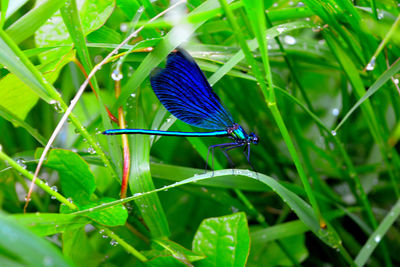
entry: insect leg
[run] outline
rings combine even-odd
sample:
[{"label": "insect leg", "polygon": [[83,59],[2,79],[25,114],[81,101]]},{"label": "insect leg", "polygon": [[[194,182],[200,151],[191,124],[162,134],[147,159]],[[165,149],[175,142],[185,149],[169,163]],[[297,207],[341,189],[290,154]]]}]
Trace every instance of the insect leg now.
[{"label": "insect leg", "polygon": [[[207,164],[208,164],[209,151],[211,150],[212,164],[212,169],[214,172],[214,150],[217,146],[218,147],[222,149],[226,147],[228,147],[235,146],[236,148],[237,143],[226,143],[222,144],[219,144],[213,145],[208,148],[207,159],[206,165]],[[222,150],[224,154],[227,158],[229,162],[229,164],[233,164],[231,160],[227,154],[224,150]]]}]

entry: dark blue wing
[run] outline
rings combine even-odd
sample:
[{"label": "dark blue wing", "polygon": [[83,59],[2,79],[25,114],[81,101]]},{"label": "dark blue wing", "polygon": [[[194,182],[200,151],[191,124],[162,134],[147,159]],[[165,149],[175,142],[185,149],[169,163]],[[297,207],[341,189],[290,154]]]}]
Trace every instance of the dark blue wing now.
[{"label": "dark blue wing", "polygon": [[179,119],[191,125],[207,129],[220,130],[233,126],[234,122],[230,113],[226,111],[217,95],[213,91],[201,70],[190,55],[182,49],[178,49],[177,52],[171,53],[168,57],[166,68],[153,72],[151,79],[151,85],[157,97],[169,112]]}]

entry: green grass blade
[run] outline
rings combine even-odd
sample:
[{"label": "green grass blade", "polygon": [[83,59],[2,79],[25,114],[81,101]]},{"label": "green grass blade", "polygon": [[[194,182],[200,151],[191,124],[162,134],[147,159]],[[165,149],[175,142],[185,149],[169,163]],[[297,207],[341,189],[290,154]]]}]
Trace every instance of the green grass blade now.
[{"label": "green grass blade", "polygon": [[390,227],[394,224],[400,215],[400,199],[396,203],[382,221],[379,225],[377,229],[370,236],[357,256],[354,262],[359,266],[364,266],[367,262],[375,249],[381,241]]},{"label": "green grass blade", "polygon": [[362,104],[368,99],[375,93],[384,86],[387,81],[391,79],[394,75],[400,71],[400,60],[397,60],[396,62],[379,77],[353,106],[346,114],[334,130],[334,131],[338,131],[340,127],[344,124],[353,112]]}]

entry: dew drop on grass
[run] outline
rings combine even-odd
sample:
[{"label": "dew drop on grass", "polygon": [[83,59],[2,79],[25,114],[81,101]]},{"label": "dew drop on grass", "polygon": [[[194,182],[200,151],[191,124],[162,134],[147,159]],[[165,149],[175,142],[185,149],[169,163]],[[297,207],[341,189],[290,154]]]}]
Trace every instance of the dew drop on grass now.
[{"label": "dew drop on grass", "polygon": [[120,31],[123,32],[127,32],[128,28],[128,24],[126,23],[121,23],[120,26]]},{"label": "dew drop on grass", "polygon": [[56,112],[61,113],[63,111],[59,102],[53,99],[54,100],[50,100],[49,104],[52,105]]},{"label": "dew drop on grass", "polygon": [[371,59],[371,61],[367,64],[366,69],[366,70],[370,71],[374,70],[376,62],[375,63],[375,59]]},{"label": "dew drop on grass", "polygon": [[279,34],[285,31],[286,29],[286,27],[281,27],[280,25],[277,29],[277,30]]},{"label": "dew drop on grass", "polygon": [[333,136],[336,136],[337,132],[336,134],[336,131],[332,130],[331,133]]},{"label": "dew drop on grass", "polygon": [[25,160],[21,158],[18,158],[16,161],[18,165],[19,165],[24,169],[28,168],[27,167],[26,163],[25,165]]},{"label": "dew drop on grass", "polygon": [[114,246],[118,245],[118,242],[116,240],[112,239],[110,242],[111,247],[112,246]]},{"label": "dew drop on grass", "polygon": [[287,35],[284,37],[284,42],[289,45],[293,45],[296,44],[296,40],[293,36]]},{"label": "dew drop on grass", "polygon": [[332,115],[334,116],[338,116],[339,114],[339,109],[338,108],[334,108],[333,110],[332,108]]},{"label": "dew drop on grass", "polygon": [[116,70],[113,71],[111,75],[111,78],[115,81],[120,81],[123,77],[122,73],[120,73],[120,71],[116,69]]},{"label": "dew drop on grass", "polygon": [[375,242],[378,243],[381,241],[381,236],[380,235],[376,235],[376,237],[374,239]]},{"label": "dew drop on grass", "polygon": [[96,152],[94,148],[90,147],[89,146],[88,151],[90,154],[95,154]]}]

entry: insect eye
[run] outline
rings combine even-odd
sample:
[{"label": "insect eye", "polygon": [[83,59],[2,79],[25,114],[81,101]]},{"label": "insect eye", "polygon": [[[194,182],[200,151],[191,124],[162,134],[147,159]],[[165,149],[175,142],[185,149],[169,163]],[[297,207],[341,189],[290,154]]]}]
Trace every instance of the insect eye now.
[{"label": "insect eye", "polygon": [[252,133],[248,136],[250,136],[250,141],[254,144],[258,144],[259,138],[253,133]]}]

